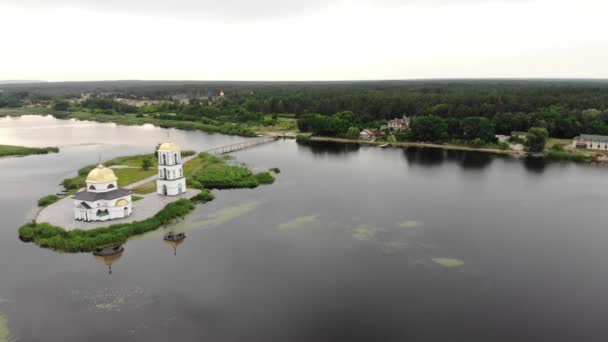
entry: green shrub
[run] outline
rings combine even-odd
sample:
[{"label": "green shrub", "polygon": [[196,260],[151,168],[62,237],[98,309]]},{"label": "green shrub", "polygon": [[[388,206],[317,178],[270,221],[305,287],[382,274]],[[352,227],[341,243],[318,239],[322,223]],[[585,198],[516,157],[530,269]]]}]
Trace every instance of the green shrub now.
[{"label": "green shrub", "polygon": [[38,201],[38,206],[41,207],[45,207],[50,205],[56,202],[60,199],[58,196],[54,195],[50,195],[42,197]]},{"label": "green shrub", "polygon": [[259,184],[270,184],[274,183],[275,179],[269,172],[262,172],[255,175],[255,178]]},{"label": "green shrub", "polygon": [[275,167],[274,168],[270,168],[269,171],[274,173],[277,174],[278,174],[282,171],[279,168]]},{"label": "green shrub", "polygon": [[302,143],[304,144],[310,142],[310,136],[306,135],[303,135],[299,134],[296,136],[296,140],[298,143]]},{"label": "green shrub", "polygon": [[202,191],[198,194],[190,199],[192,201],[195,203],[206,203],[212,201],[215,197],[213,193],[212,193],[207,189],[202,189]]},{"label": "green shrub", "polygon": [[32,223],[24,225],[19,228],[19,236],[21,240],[28,242],[33,242],[42,247],[67,252],[90,252],[96,249],[123,243],[130,237],[152,231],[162,226],[170,223],[177,218],[183,217],[196,207],[192,201],[185,199],[181,199],[167,205],[153,217],[146,220],[129,223],[117,224],[106,227],[89,230],[78,230],[67,231],[62,228],[51,225],[47,223]]}]

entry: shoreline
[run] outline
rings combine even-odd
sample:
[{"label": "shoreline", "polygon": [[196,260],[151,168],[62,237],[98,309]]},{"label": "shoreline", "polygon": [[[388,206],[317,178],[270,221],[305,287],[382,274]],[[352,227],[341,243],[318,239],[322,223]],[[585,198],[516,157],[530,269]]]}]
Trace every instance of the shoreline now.
[{"label": "shoreline", "polygon": [[[424,143],[414,142],[397,142],[393,143],[388,143],[389,147],[393,148],[404,147],[422,147],[435,148],[447,150],[456,150],[487,153],[506,155],[510,155],[516,157],[524,157],[528,155],[527,153],[522,151],[504,150],[485,148],[477,148],[465,146],[445,144]],[[380,142],[357,140],[339,138],[325,137],[310,137],[310,141],[317,142],[331,142],[349,144],[354,144],[374,146],[380,146],[386,144],[388,142]]]}]

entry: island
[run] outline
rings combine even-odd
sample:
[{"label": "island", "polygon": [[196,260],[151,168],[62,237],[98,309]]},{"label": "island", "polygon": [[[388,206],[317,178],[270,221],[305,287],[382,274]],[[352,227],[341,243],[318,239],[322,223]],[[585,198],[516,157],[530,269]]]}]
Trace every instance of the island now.
[{"label": "island", "polygon": [[40,155],[42,154],[57,153],[59,152],[59,148],[55,147],[46,147],[40,148],[34,147],[12,146],[14,145],[0,145],[0,157],[15,156]]},{"label": "island", "polygon": [[[275,180],[271,172],[278,173],[280,169],[255,174],[246,167],[230,164],[226,158],[206,153],[181,152],[180,147],[171,141],[158,145],[155,155],[143,155],[117,158],[94,166],[80,169],[76,177],[65,179],[62,183],[68,192],[63,198],[59,198],[42,209],[33,221],[19,228],[19,236],[22,241],[33,242],[43,247],[64,252],[88,252],[125,243],[130,237],[148,232],[171,223],[192,211],[197,203],[205,203],[215,199],[210,190],[219,189],[254,188],[262,184],[272,184]],[[152,157],[156,160],[156,168],[150,167]]]}]

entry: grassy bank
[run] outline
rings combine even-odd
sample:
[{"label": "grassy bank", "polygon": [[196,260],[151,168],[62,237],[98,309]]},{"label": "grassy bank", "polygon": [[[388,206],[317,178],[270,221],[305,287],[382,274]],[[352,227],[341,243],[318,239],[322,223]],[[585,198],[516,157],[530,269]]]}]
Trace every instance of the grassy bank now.
[{"label": "grassy bank", "polygon": [[[490,153],[498,154],[521,155],[521,153],[513,150],[506,150],[499,148],[493,148],[483,147],[479,148],[475,147],[461,145],[445,144],[410,142],[396,142],[391,144],[392,147],[422,147],[437,148],[449,150],[455,150],[472,151]],[[347,139],[327,137],[308,137],[304,135],[299,135],[297,141],[301,143],[316,142],[329,142],[344,143],[377,146],[384,144],[387,142],[374,142],[362,140]]]},{"label": "grassy bank", "polygon": [[38,155],[42,154],[57,153],[59,152],[59,148],[55,147],[50,147],[38,148],[17,146],[7,145],[0,145],[0,157],[15,156]]},{"label": "grassy bank", "polygon": [[51,225],[47,223],[32,223],[24,225],[19,228],[19,235],[21,240],[28,242],[33,242],[42,247],[65,252],[90,252],[98,248],[125,243],[129,237],[146,233],[168,224],[176,219],[184,216],[194,209],[195,206],[193,202],[187,199],[181,199],[175,202],[170,203],[166,206],[154,216],[144,221],[112,225],[108,227],[89,230],[77,230],[67,231],[62,228]]},{"label": "grassy bank", "polygon": [[201,153],[198,157],[191,160],[184,164],[184,173],[188,180],[189,186],[200,189],[204,188],[211,189],[255,188],[261,184],[269,184],[274,182],[274,177],[268,172],[264,172],[255,174],[245,167],[233,165],[229,165],[226,160],[206,153]]},{"label": "grassy bank", "polygon": [[52,115],[59,119],[67,119],[74,118],[80,120],[97,121],[95,122],[106,123],[110,122],[122,125],[136,125],[151,124],[155,126],[166,128],[174,128],[186,130],[198,130],[211,133],[219,133],[229,135],[235,135],[249,137],[253,137],[257,135],[253,130],[241,124],[211,120],[206,120],[205,122],[162,119],[153,114],[146,116],[140,116],[133,114],[106,114],[94,113],[83,111],[56,111],[46,108],[15,108],[13,109],[4,109],[0,110],[0,117],[5,116],[40,115]]}]

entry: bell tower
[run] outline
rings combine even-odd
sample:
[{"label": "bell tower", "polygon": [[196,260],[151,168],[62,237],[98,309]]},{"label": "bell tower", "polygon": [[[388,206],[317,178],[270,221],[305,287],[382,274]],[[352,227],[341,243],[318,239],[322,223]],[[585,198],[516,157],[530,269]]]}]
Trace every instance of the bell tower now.
[{"label": "bell tower", "polygon": [[157,193],[160,195],[173,196],[181,194],[186,192],[186,182],[183,171],[180,147],[174,143],[170,142],[165,142],[159,146],[157,151],[158,157],[158,166]]}]

